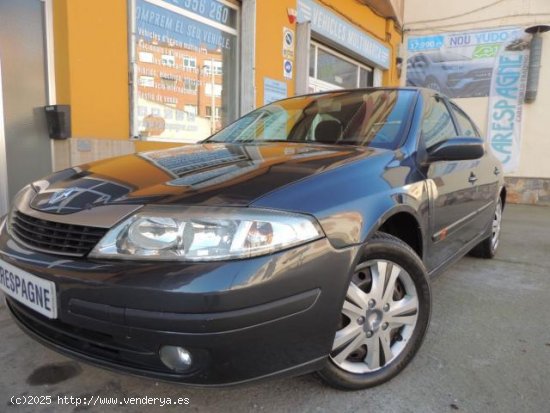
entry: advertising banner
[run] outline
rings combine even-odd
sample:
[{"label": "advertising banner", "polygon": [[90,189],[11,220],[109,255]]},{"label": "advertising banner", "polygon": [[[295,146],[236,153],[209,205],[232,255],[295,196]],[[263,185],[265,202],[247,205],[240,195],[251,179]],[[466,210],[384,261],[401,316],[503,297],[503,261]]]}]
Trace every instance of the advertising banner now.
[{"label": "advertising banner", "polygon": [[489,97],[489,105],[487,131],[487,140],[492,150],[503,164],[505,172],[511,172],[517,169],[519,161],[522,109],[527,72],[530,36],[520,28],[507,28],[494,30],[462,32],[423,36],[409,36],[407,44],[408,55],[406,85],[433,89],[453,98]]},{"label": "advertising banner", "polygon": [[297,4],[298,22],[302,23],[307,21],[311,23],[311,30],[317,34],[367,59],[374,65],[386,69],[390,68],[390,52],[389,48],[375,38],[363,32],[353,24],[337,15],[323,5],[314,0],[298,0]]}]

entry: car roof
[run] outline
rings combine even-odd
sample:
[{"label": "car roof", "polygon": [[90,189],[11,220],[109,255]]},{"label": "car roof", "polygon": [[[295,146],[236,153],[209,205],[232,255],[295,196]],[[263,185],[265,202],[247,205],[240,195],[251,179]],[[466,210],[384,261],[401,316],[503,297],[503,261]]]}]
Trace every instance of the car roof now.
[{"label": "car roof", "polygon": [[378,87],[356,88],[340,89],[328,91],[320,92],[316,92],[293,96],[288,98],[290,99],[296,97],[319,96],[334,94],[348,93],[363,92],[369,92],[386,90],[387,91],[411,91],[427,96],[433,96],[437,95],[449,99],[448,97],[441,93],[427,88],[422,87],[406,86],[401,87]]}]

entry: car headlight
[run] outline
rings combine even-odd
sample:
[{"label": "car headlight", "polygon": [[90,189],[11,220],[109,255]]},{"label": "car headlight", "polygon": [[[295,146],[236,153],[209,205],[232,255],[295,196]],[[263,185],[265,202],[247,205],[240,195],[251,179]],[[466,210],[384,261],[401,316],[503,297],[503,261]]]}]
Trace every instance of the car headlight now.
[{"label": "car headlight", "polygon": [[232,208],[190,207],[186,208],[162,207],[148,207],[125,220],[109,231],[89,255],[95,258],[202,261],[246,258],[270,253],[321,238],[324,234],[314,218],[304,215],[267,210],[243,208]]}]

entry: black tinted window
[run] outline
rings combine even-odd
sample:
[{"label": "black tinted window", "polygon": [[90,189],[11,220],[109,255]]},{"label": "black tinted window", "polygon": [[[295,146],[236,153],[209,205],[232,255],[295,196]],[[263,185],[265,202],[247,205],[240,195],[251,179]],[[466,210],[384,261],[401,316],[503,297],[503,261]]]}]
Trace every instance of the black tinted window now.
[{"label": "black tinted window", "polygon": [[456,136],[457,134],[456,130],[449,112],[444,102],[432,97],[426,101],[422,125],[422,138],[424,141],[426,148],[430,148],[439,143]]},{"label": "black tinted window", "polygon": [[451,104],[452,108],[461,130],[461,136],[472,137],[480,137],[476,127],[463,111],[455,105]]},{"label": "black tinted window", "polygon": [[324,144],[355,145],[393,149],[397,148],[403,139],[403,132],[411,111],[411,107],[416,92],[404,90],[373,90],[371,91],[337,92],[292,98],[272,103],[248,114],[210,138],[209,142],[258,143],[273,141],[304,142],[315,142]]}]

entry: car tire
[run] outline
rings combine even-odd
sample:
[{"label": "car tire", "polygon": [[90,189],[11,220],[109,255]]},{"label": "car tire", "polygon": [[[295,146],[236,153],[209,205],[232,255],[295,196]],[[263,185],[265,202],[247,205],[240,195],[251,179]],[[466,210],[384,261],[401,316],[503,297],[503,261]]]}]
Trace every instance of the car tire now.
[{"label": "car tire", "polygon": [[496,204],[495,210],[491,224],[491,235],[482,241],[471,250],[469,254],[472,256],[480,258],[492,259],[495,255],[500,242],[500,237],[502,217],[503,205],[500,196]]},{"label": "car tire", "polygon": [[378,231],[365,245],[361,258],[351,278],[342,307],[341,320],[336,332],[332,350],[326,365],[318,374],[330,386],[344,390],[359,390],[379,385],[391,379],[404,369],[416,354],[425,336],[430,319],[431,307],[431,298],[430,287],[426,271],[422,261],[409,246],[396,237]]}]

